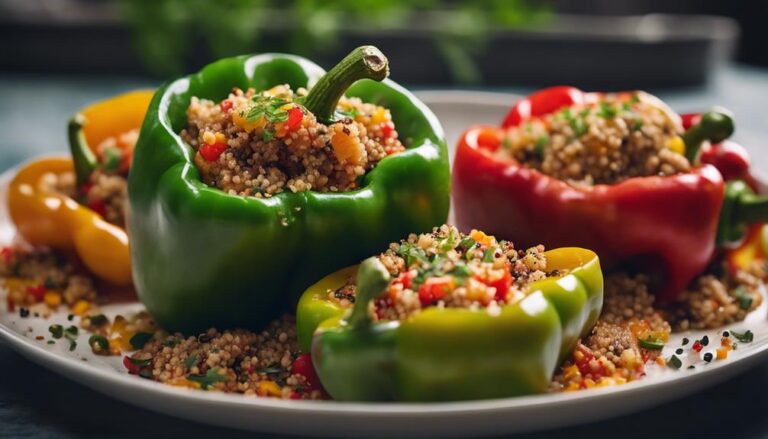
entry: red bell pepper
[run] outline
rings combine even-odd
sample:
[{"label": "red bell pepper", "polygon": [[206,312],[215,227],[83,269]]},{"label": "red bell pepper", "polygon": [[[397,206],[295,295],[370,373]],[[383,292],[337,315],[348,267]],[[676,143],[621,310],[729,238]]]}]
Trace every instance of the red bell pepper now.
[{"label": "red bell pepper", "polygon": [[[761,215],[758,208],[741,209],[743,193],[734,199],[734,208],[723,221],[720,217],[725,192],[723,177],[713,165],[703,164],[684,174],[632,178],[618,184],[575,187],[512,160],[499,157],[492,153],[501,143],[503,128],[477,125],[464,133],[458,144],[453,171],[453,198],[456,222],[461,230],[480,229],[524,247],[542,243],[547,247],[578,246],[594,249],[608,266],[629,263],[662,276],[657,282],[656,291],[662,300],[672,300],[698,275],[704,271],[715,252],[718,227],[729,227],[727,235],[732,237],[736,232],[732,222]],[[515,126],[527,119],[555,112],[563,107],[597,100],[601,94],[582,92],[571,87],[556,87],[540,91],[516,104],[504,121],[504,127]],[[706,114],[707,118],[687,131],[685,137],[694,152],[703,141],[713,138],[717,144],[730,134],[720,115]]]}]

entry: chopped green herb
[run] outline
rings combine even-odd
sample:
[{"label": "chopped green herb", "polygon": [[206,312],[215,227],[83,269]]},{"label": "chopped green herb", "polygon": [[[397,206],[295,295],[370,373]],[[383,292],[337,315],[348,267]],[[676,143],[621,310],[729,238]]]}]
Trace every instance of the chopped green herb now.
[{"label": "chopped green herb", "polygon": [[188,380],[199,383],[202,389],[206,390],[209,387],[219,382],[227,381],[227,376],[218,373],[217,369],[210,368],[205,374],[191,374],[187,376]]},{"label": "chopped green herb", "polygon": [[469,268],[468,266],[464,264],[459,264],[461,265],[456,265],[451,274],[460,278],[464,278],[469,277],[471,273]]},{"label": "chopped green herb", "polygon": [[77,342],[73,340],[70,340],[70,342],[69,351],[73,351],[75,350],[77,346]]},{"label": "chopped green herb", "polygon": [[265,142],[267,142],[271,141],[274,137],[275,134],[273,130],[267,129],[266,128],[263,132],[262,137]]},{"label": "chopped green herb", "polygon": [[105,315],[101,314],[97,314],[99,315],[90,316],[89,318],[90,326],[95,327],[99,327],[103,326],[108,323],[108,319]]},{"label": "chopped green herb", "polygon": [[180,343],[180,340],[174,337],[170,337],[168,338],[162,342],[163,345],[167,347],[174,347]]},{"label": "chopped green herb", "polygon": [[147,342],[153,337],[153,333],[142,332],[138,332],[130,338],[129,343],[136,349],[142,349]]},{"label": "chopped green herb", "polygon": [[666,363],[670,368],[679,369],[682,367],[682,362],[676,355],[672,355],[669,359],[667,359]]},{"label": "chopped green herb", "polygon": [[740,342],[745,343],[749,343],[753,341],[754,339],[754,335],[751,330],[746,330],[745,332],[741,333],[731,330],[731,335],[732,335]]},{"label": "chopped green herb", "polygon": [[423,249],[422,249],[416,245],[407,242],[402,244],[401,244],[397,252],[398,255],[406,260],[406,265],[411,266],[416,260],[425,261],[426,259],[426,255]]},{"label": "chopped green herb", "polygon": [[631,97],[629,101],[630,104],[635,104],[640,102],[640,98],[638,93],[634,93]]},{"label": "chopped green herb", "polygon": [[48,344],[50,345],[55,344],[55,341],[53,340],[48,340],[47,343]]},{"label": "chopped green herb", "polygon": [[483,255],[482,261],[485,262],[492,262],[494,261],[494,257],[495,249],[491,248],[487,248],[489,249],[486,249]]},{"label": "chopped green herb", "polygon": [[638,131],[642,129],[643,125],[643,120],[638,118],[638,119],[635,120],[632,126],[632,128],[634,131]]},{"label": "chopped green herb", "polygon": [[659,350],[663,348],[665,344],[662,340],[648,338],[644,340],[642,338],[638,341],[640,346],[646,349],[655,350]]},{"label": "chopped green herb", "polygon": [[111,146],[104,148],[103,155],[104,160],[103,162],[103,166],[106,171],[110,172],[118,170],[122,162],[123,152],[119,148]]},{"label": "chopped green herb", "polygon": [[63,335],[63,329],[62,325],[56,324],[54,324],[49,326],[48,330],[52,335],[54,339],[60,339]]},{"label": "chopped green herb", "polygon": [[739,307],[743,310],[748,310],[752,306],[753,300],[752,296],[748,292],[746,288],[741,286],[734,290],[735,297],[739,304]]},{"label": "chopped green herb", "polygon": [[616,117],[618,112],[616,108],[609,103],[605,101],[601,101],[599,105],[598,116],[607,119],[611,119]]},{"label": "chopped green herb", "polygon": [[586,124],[585,120],[580,118],[570,120],[570,125],[574,132],[577,137],[583,136],[588,130],[587,124]]},{"label": "chopped green herb", "polygon": [[79,332],[78,328],[72,325],[66,328],[63,333],[64,337],[72,341],[76,340],[77,336],[78,338]]},{"label": "chopped green herb", "polygon": [[187,368],[190,369],[197,364],[198,360],[198,355],[197,353],[193,353],[193,354],[186,358],[185,362],[184,363]]},{"label": "chopped green herb", "polygon": [[439,244],[439,249],[444,252],[446,252],[455,248],[458,236],[451,231],[446,238],[442,240]]},{"label": "chopped green herb", "polygon": [[466,251],[474,247],[476,243],[474,239],[470,237],[466,237],[459,243],[458,248],[463,251]]},{"label": "chopped green herb", "polygon": [[284,369],[278,365],[272,365],[265,368],[259,369],[257,371],[258,373],[267,374],[276,374],[284,372]]},{"label": "chopped green herb", "polygon": [[92,349],[92,350],[102,352],[109,352],[109,343],[107,339],[101,335],[95,334],[90,336],[88,342]]},{"label": "chopped green herb", "polygon": [[141,367],[145,367],[150,365],[152,360],[151,358],[145,359],[140,359],[136,358],[128,357],[128,361],[132,364]]},{"label": "chopped green herb", "polygon": [[358,114],[358,109],[355,107],[350,107],[349,109],[343,110],[336,110],[336,118],[338,119],[342,119],[346,118],[355,119]]},{"label": "chopped green herb", "polygon": [[247,114],[246,121],[251,122],[264,118],[270,123],[284,122],[289,118],[287,110],[282,108],[288,101],[278,97],[258,95],[253,97],[254,104],[252,105]]}]

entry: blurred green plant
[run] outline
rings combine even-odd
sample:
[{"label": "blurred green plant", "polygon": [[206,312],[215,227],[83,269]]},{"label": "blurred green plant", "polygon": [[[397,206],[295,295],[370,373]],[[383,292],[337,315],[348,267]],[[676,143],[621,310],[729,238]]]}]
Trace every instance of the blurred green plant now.
[{"label": "blurred green plant", "polygon": [[551,15],[550,2],[532,0],[284,0],[123,0],[117,1],[122,15],[131,28],[135,43],[148,70],[159,76],[177,75],[183,72],[200,44],[204,44],[210,57],[217,58],[264,50],[284,50],[304,55],[328,52],[339,46],[344,30],[371,33],[373,43],[377,31],[422,31],[430,34],[457,82],[469,83],[479,81],[481,77],[472,57],[483,51],[492,31],[534,26],[544,23]]}]

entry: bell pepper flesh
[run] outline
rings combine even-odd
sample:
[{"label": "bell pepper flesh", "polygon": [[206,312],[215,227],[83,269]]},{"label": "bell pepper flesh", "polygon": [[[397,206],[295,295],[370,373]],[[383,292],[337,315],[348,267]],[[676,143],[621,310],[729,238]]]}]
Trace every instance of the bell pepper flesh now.
[{"label": "bell pepper flesh", "polygon": [[301,298],[297,310],[297,323],[300,347],[311,348],[314,365],[324,387],[334,399],[365,401],[443,401],[500,397],[545,392],[555,367],[571,350],[579,337],[587,333],[595,323],[602,307],[603,282],[598,258],[592,251],[578,248],[562,248],[546,252],[548,268],[570,270],[565,276],[544,279],[529,285],[530,294],[519,302],[504,306],[499,315],[491,316],[484,310],[427,308],[403,321],[380,322],[361,327],[353,327],[346,323],[347,309],[327,298],[328,291],[341,287],[357,267],[350,267],[330,275],[308,289]]},{"label": "bell pepper flesh", "polygon": [[98,214],[63,194],[41,191],[37,184],[45,173],[59,174],[73,171],[73,161],[66,158],[52,158],[37,160],[25,165],[16,175],[10,184],[8,194],[9,212],[19,234],[30,244],[45,246],[61,250],[74,250],[87,268],[95,275],[116,285],[127,285],[131,283],[131,268],[127,233],[121,228],[109,223]]},{"label": "bell pepper flesh", "polygon": [[194,152],[177,134],[186,124],[186,111],[192,96],[216,100],[226,97],[233,87],[263,89],[286,83],[294,89],[313,85],[324,73],[322,69],[304,58],[277,53],[224,59],[203,68],[200,72],[172,82],[161,88],[153,98],[136,147],[128,185],[133,217],[129,224],[135,283],[140,299],[163,326],[172,330],[193,331],[215,326],[256,328],[294,304],[301,291],[328,272],[350,265],[370,252],[411,231],[424,231],[444,221],[448,213],[450,180],[443,131],[432,112],[407,91],[393,82],[357,81],[346,93],[389,108],[402,137],[411,139],[407,151],[386,158],[365,175],[360,189],[346,193],[282,193],[267,199],[229,195],[202,183],[193,161]]},{"label": "bell pepper flesh", "polygon": [[141,90],[124,94],[94,104],[82,110],[73,118],[69,128],[70,139],[72,143],[73,158],[47,158],[33,161],[23,166],[11,182],[8,195],[9,212],[19,234],[29,243],[68,251],[73,249],[92,274],[115,285],[123,286],[131,284],[131,265],[126,231],[106,221],[97,213],[61,193],[42,192],[38,184],[43,175],[48,173],[61,174],[75,171],[79,178],[81,171],[89,173],[88,162],[95,159],[92,148],[106,139],[140,127],[153,93],[152,91]]}]

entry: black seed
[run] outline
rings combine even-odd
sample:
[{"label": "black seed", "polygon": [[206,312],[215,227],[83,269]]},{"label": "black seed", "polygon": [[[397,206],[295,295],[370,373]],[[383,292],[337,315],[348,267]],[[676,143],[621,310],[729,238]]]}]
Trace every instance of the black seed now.
[{"label": "black seed", "polygon": [[709,340],[708,336],[705,335],[700,341],[700,342],[703,346],[707,346],[709,344]]},{"label": "black seed", "polygon": [[29,317],[30,313],[29,309],[22,307],[21,307],[19,311],[19,314],[21,318],[25,318]]},{"label": "black seed", "polygon": [[684,352],[682,348],[678,348],[676,351],[676,354],[680,355],[684,353],[682,352]]},{"label": "black seed", "polygon": [[689,343],[689,339],[687,338],[683,338],[682,341],[682,345],[684,346],[688,344]]},{"label": "black seed", "polygon": [[729,331],[725,330],[727,331],[724,331],[722,335],[724,336],[722,337],[728,338],[730,335]]},{"label": "black seed", "polygon": [[711,362],[713,358],[713,354],[709,352],[704,354],[703,359],[707,362]]},{"label": "black seed", "polygon": [[695,369],[695,366],[693,365],[691,365],[687,368],[690,369]]}]

